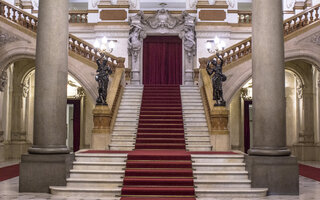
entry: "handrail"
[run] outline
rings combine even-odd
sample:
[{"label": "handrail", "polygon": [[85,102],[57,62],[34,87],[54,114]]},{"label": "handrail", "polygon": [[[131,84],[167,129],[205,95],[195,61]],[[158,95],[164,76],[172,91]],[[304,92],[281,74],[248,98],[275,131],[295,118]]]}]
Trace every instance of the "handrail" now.
[{"label": "handrail", "polygon": [[[319,12],[320,4],[318,4],[294,16],[287,19],[283,22],[284,33],[284,37],[304,27],[309,24],[316,22],[314,21],[319,21]],[[248,38],[226,49],[221,52],[221,56],[224,58],[225,62],[226,65],[231,64],[231,63],[240,59],[250,54],[251,54],[251,37]],[[200,68],[205,68],[206,66],[206,62],[215,58],[217,58],[215,54],[211,56],[206,58],[199,58],[200,66]]]},{"label": "handrail", "polygon": [[[32,31],[36,33],[38,24],[38,18],[4,1],[0,1],[0,16],[1,16]],[[89,43],[69,33],[69,51],[73,52],[79,55],[84,58],[92,64],[94,65],[96,59],[100,58],[101,56],[100,50]],[[109,53],[105,53],[109,58],[109,63],[113,70],[114,71],[116,67],[124,67],[124,63],[125,59],[121,57],[117,57]]]}]

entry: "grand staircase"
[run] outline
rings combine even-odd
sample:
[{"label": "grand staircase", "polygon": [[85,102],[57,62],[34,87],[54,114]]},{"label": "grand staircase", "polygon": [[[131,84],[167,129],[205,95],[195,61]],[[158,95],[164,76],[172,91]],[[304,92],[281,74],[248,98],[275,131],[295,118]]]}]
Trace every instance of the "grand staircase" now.
[{"label": "grand staircase", "polygon": [[142,93],[142,87],[126,87],[122,100],[112,137],[111,150],[100,151],[90,150],[76,153],[76,160],[68,178],[66,187],[51,186],[51,194],[69,196],[103,197],[105,199],[138,200],[210,200],[216,197],[262,197],[266,195],[267,189],[263,188],[257,189],[251,188],[251,182],[248,178],[248,173],[245,169],[244,155],[232,152],[215,152],[211,151],[210,139],[198,87],[182,86],[168,86],[145,86]]}]

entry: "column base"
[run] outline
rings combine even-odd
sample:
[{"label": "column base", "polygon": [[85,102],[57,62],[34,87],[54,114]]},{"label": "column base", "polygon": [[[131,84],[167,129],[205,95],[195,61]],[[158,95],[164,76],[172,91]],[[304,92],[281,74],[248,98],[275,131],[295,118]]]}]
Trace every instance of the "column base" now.
[{"label": "column base", "polygon": [[251,148],[248,150],[248,154],[252,156],[289,156],[291,155],[291,151],[286,147],[284,147],[282,148],[275,149],[269,148]]},{"label": "column base", "polygon": [[21,156],[20,170],[19,181],[19,192],[28,192],[45,193],[49,193],[49,186],[66,186],[66,178],[69,177],[69,172],[72,167],[72,163],[74,159],[74,154],[52,154],[48,155],[30,154],[26,154]]},{"label": "column base", "polygon": [[249,178],[251,179],[253,188],[268,188],[268,195],[299,195],[299,170],[297,161],[297,157],[287,156],[256,156],[246,155],[245,157],[246,167],[249,173]]},{"label": "column base", "polygon": [[62,146],[43,147],[33,146],[27,150],[31,154],[67,154],[71,151],[64,145],[60,145]]}]

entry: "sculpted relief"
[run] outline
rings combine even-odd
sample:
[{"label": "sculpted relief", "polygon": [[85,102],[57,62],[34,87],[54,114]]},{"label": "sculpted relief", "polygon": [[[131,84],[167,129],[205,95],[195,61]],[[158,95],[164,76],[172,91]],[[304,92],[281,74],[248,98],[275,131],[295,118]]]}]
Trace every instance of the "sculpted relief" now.
[{"label": "sculpted relief", "polygon": [[128,49],[129,55],[133,56],[135,62],[141,50],[143,43],[143,39],[147,37],[146,30],[149,29],[157,29],[161,33],[172,32],[173,29],[178,30],[179,36],[183,41],[184,49],[187,53],[189,59],[190,58],[195,55],[196,46],[195,29],[195,18],[184,11],[181,15],[176,17],[171,15],[168,10],[162,9],[158,11],[152,16],[146,17],[142,11],[138,12],[135,16],[130,17],[129,21],[131,29],[130,28],[128,43]]}]

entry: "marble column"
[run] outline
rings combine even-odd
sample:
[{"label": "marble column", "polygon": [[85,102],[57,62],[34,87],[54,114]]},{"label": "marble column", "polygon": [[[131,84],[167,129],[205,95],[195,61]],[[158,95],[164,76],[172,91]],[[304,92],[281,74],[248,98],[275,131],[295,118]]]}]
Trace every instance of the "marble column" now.
[{"label": "marble column", "polygon": [[267,187],[269,194],[298,194],[299,190],[298,177],[298,167],[296,159],[290,156],[290,151],[286,146],[286,116],[285,93],[284,49],[284,41],[282,19],[282,0],[253,0],[252,19],[252,55],[253,77],[253,141],[246,160],[248,165],[248,168],[253,187]]},{"label": "marble column", "polygon": [[19,192],[49,192],[49,186],[54,185],[66,185],[66,180],[67,174],[72,158],[66,145],[66,114],[67,92],[68,58],[68,0],[57,0],[51,1],[41,0],[39,6],[39,22],[37,32],[36,61],[35,80],[34,134],[33,146],[29,149],[29,154],[21,156]]}]

